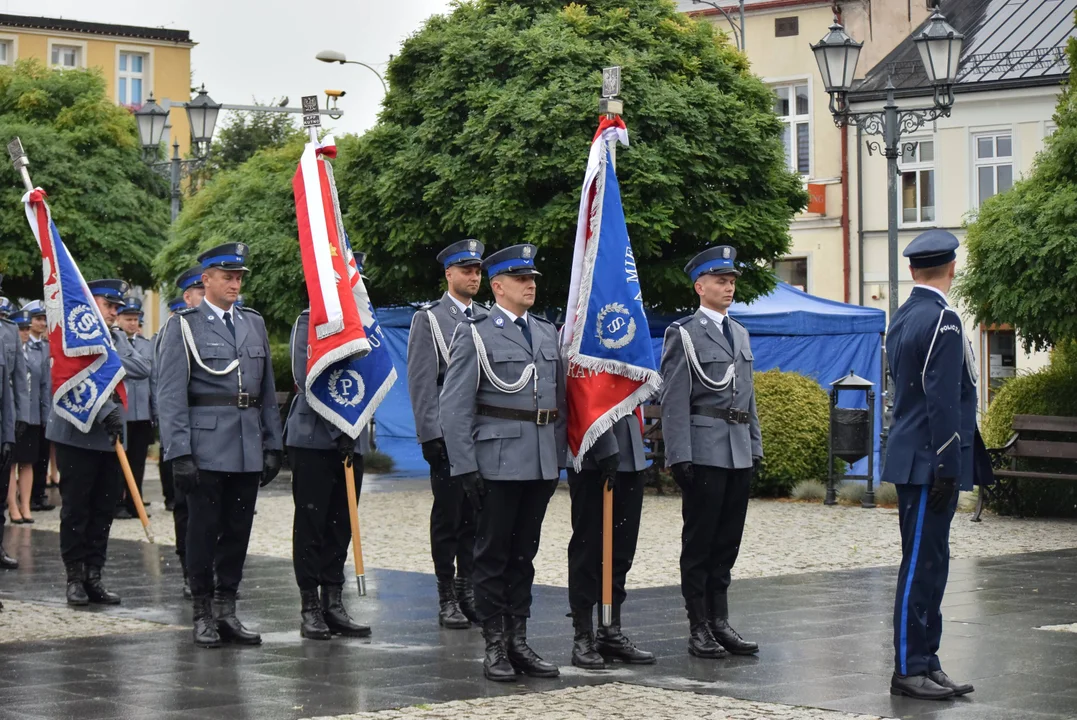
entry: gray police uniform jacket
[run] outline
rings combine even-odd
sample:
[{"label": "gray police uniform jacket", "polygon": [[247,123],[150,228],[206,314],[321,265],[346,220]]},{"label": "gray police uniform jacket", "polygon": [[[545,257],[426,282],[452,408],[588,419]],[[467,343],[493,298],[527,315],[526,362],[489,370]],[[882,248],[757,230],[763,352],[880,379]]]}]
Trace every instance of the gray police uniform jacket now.
[{"label": "gray police uniform jacket", "polygon": [[51,408],[51,373],[48,341],[44,339],[37,341],[31,340],[23,347],[30,377],[29,386],[30,393],[29,408],[29,424],[42,427],[47,421]]},{"label": "gray police uniform jacket", "polygon": [[[338,440],[343,433],[315,412],[306,401],[305,384],[307,376],[307,342],[309,327],[309,310],[304,310],[299,316],[293,326],[290,342],[290,351],[292,372],[297,393],[289,410],[284,433],[286,446],[317,450],[336,450]],[[370,451],[369,428],[364,428],[356,439],[352,451],[363,456]]]},{"label": "gray police uniform jacket", "polygon": [[[753,357],[747,330],[730,317],[726,317],[734,341],[732,349],[715,322],[699,309],[695,314],[672,323],[665,332],[660,372],[663,380],[661,412],[666,466],[683,462],[728,469],[751,468],[754,457],[762,457],[763,450],[753,385]],[[735,424],[722,419],[692,413],[693,406],[733,409],[749,413],[749,422]],[[686,348],[681,335],[682,328],[687,332],[692,348]],[[728,376],[728,383],[720,390],[703,384],[722,384]],[[698,366],[690,360],[690,354],[698,358]],[[698,370],[702,371],[706,379],[700,380]],[[734,373],[728,375],[731,365]]]},{"label": "gray police uniform jacket", "polygon": [[165,320],[160,330],[156,333],[151,341],[152,347],[153,359],[149,381],[149,390],[151,405],[151,413],[154,420],[159,420],[158,399],[157,399],[162,342],[172,326],[178,326],[178,321],[175,320],[175,314],[171,314]]},{"label": "gray police uniform jacket", "polygon": [[605,433],[598,438],[593,446],[584,456],[581,469],[586,470],[598,470],[596,459],[605,459],[614,454],[618,455],[618,472],[636,472],[644,470],[647,466],[643,437],[638,418],[634,412],[619,420]]},{"label": "gray police uniform jacket", "polygon": [[0,342],[4,356],[4,360],[7,371],[6,379],[13,387],[14,415],[12,422],[19,421],[29,423],[30,413],[30,399],[29,382],[25,357],[22,352],[22,345],[17,326],[11,321],[4,319],[0,319]]},{"label": "gray police uniform jacket", "polygon": [[[89,432],[84,433],[54,412],[50,412],[46,428],[46,438],[51,441],[79,448],[109,452],[115,450],[108,439],[108,435],[101,422],[111,411],[120,405],[109,399],[98,412],[96,419]],[[126,373],[124,379],[125,387],[128,380],[138,381],[149,377],[150,365],[141,355],[136,352],[124,333],[115,331],[112,336],[115,349],[120,358]],[[122,442],[126,445],[126,431]]]},{"label": "gray police uniform jacket", "polygon": [[152,343],[140,334],[137,334],[129,340],[136,352],[147,361],[150,367],[150,373],[144,378],[137,380],[125,379],[128,401],[125,421],[131,422],[140,421],[149,421],[153,419],[153,411],[151,397],[151,379],[153,375],[154,355]]},{"label": "gray police uniform jacket", "polygon": [[[440,418],[453,476],[478,471],[484,479],[505,481],[556,480],[559,475],[559,466],[567,451],[565,432],[565,376],[555,329],[548,321],[529,314],[527,319],[533,342],[530,348],[519,328],[495,305],[486,317],[459,325],[451,342],[450,357],[440,397]],[[558,419],[542,425],[528,421],[502,419],[476,414],[479,404],[527,411],[558,410]],[[480,367],[480,357],[471,329],[477,332],[484,347],[486,360],[494,374],[504,382],[516,383],[528,365],[534,362],[536,373],[518,392],[510,393],[498,388]]]},{"label": "gray police uniform jacket", "polygon": [[[413,315],[409,333],[407,353],[407,367],[408,387],[419,444],[444,437],[439,418],[439,397],[448,360],[449,346],[457,326],[467,318],[446,292],[440,300],[423,307]],[[486,311],[473,301],[472,305],[473,319],[485,317]]]},{"label": "gray police uniform jacket", "polygon": [[[210,305],[204,301],[197,307],[182,310],[166,326],[160,350],[157,396],[162,453],[166,461],[190,455],[200,471],[260,473],[263,469],[263,451],[282,451],[282,428],[276,399],[269,344],[263,318],[254,310],[233,307],[235,339]],[[240,392],[260,398],[261,408],[229,406],[192,406],[188,397],[209,395],[236,398]],[[182,329],[185,320],[189,328],[201,365],[188,348]],[[225,374],[214,374],[206,369],[221,372],[238,359],[238,366]]]},{"label": "gray police uniform jacket", "polygon": [[13,357],[9,358],[6,347],[0,347],[0,443],[14,443],[15,439],[14,427],[16,420],[16,415],[14,377],[16,370]]}]

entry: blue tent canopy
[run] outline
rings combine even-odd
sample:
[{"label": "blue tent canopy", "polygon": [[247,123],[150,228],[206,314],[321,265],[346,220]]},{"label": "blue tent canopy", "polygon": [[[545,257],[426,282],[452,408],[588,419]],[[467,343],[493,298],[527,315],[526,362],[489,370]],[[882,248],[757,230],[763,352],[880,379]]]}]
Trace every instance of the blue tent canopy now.
[{"label": "blue tent canopy", "polygon": [[[781,282],[776,290],[748,305],[735,303],[729,313],[745,326],[751,334],[756,371],[776,369],[801,373],[814,379],[829,392],[830,383],[852,371],[876,384],[876,431],[881,428],[881,404],[878,390],[881,386],[881,335],[885,330],[885,313],[880,310],[851,305],[815,297]],[[417,444],[407,388],[406,359],[408,334],[414,307],[377,309],[377,314],[398,374],[397,383],[376,413],[377,443],[380,450],[393,456],[399,473],[413,476],[426,474],[428,469]],[[674,316],[650,316],[649,322],[656,358],[660,357],[663,333]],[[842,395],[840,406],[865,407],[862,398]],[[851,470],[859,475],[865,472],[866,461],[861,461]],[[878,436],[876,432],[876,459],[878,451]]]}]

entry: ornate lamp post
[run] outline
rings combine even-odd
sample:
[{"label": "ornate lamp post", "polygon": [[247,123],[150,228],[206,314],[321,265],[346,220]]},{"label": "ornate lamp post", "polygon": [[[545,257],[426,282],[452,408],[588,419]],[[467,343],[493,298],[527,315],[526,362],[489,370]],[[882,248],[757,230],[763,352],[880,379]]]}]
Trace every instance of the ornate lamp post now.
[{"label": "ornate lamp post", "polygon": [[706,4],[716,9],[719,13],[723,15],[730,25],[738,48],[743,52],[745,49],[745,22],[744,17],[745,7],[745,0],[738,0],[739,10],[739,23],[722,7],[718,3],[707,0],[692,0],[693,4]]},{"label": "ornate lamp post", "polygon": [[347,60],[346,55],[341,52],[333,50],[324,50],[316,54],[315,59],[326,63],[355,64],[363,67],[369,70],[377,76],[383,87],[383,91],[386,95],[388,91],[387,85],[382,75],[370,65],[359,61]]},{"label": "ornate lamp post", "polygon": [[[898,174],[897,161],[903,149],[915,147],[915,143],[901,143],[901,136],[918,131],[924,124],[949,115],[954,101],[953,85],[957,77],[964,36],[947,23],[943,15],[936,10],[923,30],[913,37],[927,76],[933,88],[933,106],[902,109],[896,106],[893,83],[888,79],[886,102],[881,110],[853,112],[849,108],[848,97],[862,45],[851,38],[837,22],[818,43],[810,46],[816,58],[825,87],[830,97],[830,108],[837,126],[859,126],[865,134],[882,136],[884,142],[868,141],[869,152],[879,151],[887,160],[888,198],[888,269],[889,317],[893,319],[898,307],[898,269],[897,184]],[[881,444],[881,457],[885,461],[886,444],[894,390],[886,372],[885,410]]]}]

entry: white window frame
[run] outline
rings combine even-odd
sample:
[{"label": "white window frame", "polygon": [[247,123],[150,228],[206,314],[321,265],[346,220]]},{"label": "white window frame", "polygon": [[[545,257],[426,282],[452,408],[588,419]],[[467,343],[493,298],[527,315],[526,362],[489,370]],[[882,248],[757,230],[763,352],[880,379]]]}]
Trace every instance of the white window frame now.
[{"label": "white window frame", "polygon": [[[120,104],[119,87],[121,77],[131,78],[130,70],[124,72],[120,71],[120,57],[122,53],[139,54],[144,56],[143,71],[141,75],[143,87],[143,104],[153,91],[153,79],[154,57],[153,48],[144,46],[126,45],[117,45],[115,53],[115,66],[116,70],[115,89],[115,103]],[[131,106],[130,102],[124,106]]]},{"label": "white window frame", "polygon": [[0,66],[5,65],[13,65],[18,58],[18,35],[6,34],[0,34],[0,43],[7,44],[9,51],[9,57],[7,63],[0,63]]},{"label": "white window frame", "polygon": [[[797,173],[806,181],[814,176],[814,154],[815,146],[813,113],[814,109],[813,84],[813,76],[809,75],[774,78],[765,78],[764,81],[772,92],[783,87],[790,89],[790,108],[795,111],[795,87],[801,85],[807,85],[808,110],[806,114],[798,114],[787,116],[778,116],[780,122],[790,127],[790,137],[793,144],[793,150],[790,154],[789,170]],[[800,173],[796,166],[797,157],[796,146],[796,125],[806,121],[808,125],[808,173]]]},{"label": "white window frame", "polygon": [[[1015,134],[1011,128],[1001,128],[993,130],[976,132],[971,134],[971,147],[972,169],[970,184],[971,188],[971,205],[972,209],[978,209],[980,205],[979,170],[984,167],[994,167],[993,180],[995,190],[991,196],[999,194],[998,187],[998,166],[1009,165],[1011,174],[1011,187],[1017,180],[1016,172],[1017,164],[1015,141]],[[1007,162],[999,162],[997,151],[998,140],[999,136],[1009,136],[1010,142],[1010,154]],[[979,158],[979,140],[992,137],[994,157],[983,159]]]},{"label": "white window frame", "polygon": [[[938,225],[938,170],[936,162],[937,154],[937,145],[934,135],[925,136],[902,139],[902,149],[906,143],[917,143],[916,151],[918,159],[920,154],[920,143],[931,142],[933,149],[933,160],[926,162],[920,161],[910,164],[903,163],[900,155],[898,159],[898,228],[911,228],[934,227]],[[907,172],[916,172],[916,192],[918,216],[922,216],[922,209],[919,204],[920,192],[920,177],[919,173],[924,170],[931,170],[933,174],[933,201],[932,206],[935,210],[934,218],[926,221],[922,219],[914,222],[905,221],[902,201],[903,175]]]},{"label": "white window frame", "polygon": [[[804,293],[812,294],[813,290],[813,260],[811,252],[798,252],[794,251],[789,254],[776,259],[774,263],[785,261],[797,261],[801,260],[805,261],[805,272],[806,272]],[[776,272],[776,267],[772,266],[771,270]]]},{"label": "white window frame", "polygon": [[62,66],[52,64],[52,55],[54,46],[69,47],[79,48],[78,59],[79,61],[73,69],[87,69],[87,42],[78,40],[63,38],[48,38],[46,57],[48,67],[52,69],[69,69]]}]

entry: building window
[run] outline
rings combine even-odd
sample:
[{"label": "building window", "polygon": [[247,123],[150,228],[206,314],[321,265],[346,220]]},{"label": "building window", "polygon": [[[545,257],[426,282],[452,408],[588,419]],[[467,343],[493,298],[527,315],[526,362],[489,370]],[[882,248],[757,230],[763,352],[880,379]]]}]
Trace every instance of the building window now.
[{"label": "building window", "polygon": [[74,46],[55,44],[51,46],[51,65],[56,68],[67,69],[72,69],[81,67],[81,58],[82,48],[78,46]]},{"label": "building window", "polygon": [[118,98],[119,104],[135,107],[140,107],[144,100],[144,73],[146,69],[147,61],[146,55],[132,52],[120,52],[118,62],[119,66],[118,79]]},{"label": "building window", "polygon": [[0,65],[9,65],[13,64],[15,57],[13,40],[0,40]]},{"label": "building window", "polygon": [[982,135],[974,137],[975,149],[975,168],[977,195],[977,207],[994,195],[1004,192],[1012,187],[1013,177],[1012,138],[1010,133]]},{"label": "building window", "polygon": [[912,145],[906,144],[903,148],[903,153],[899,161],[899,171],[901,175],[901,224],[907,226],[933,223],[935,219],[935,208],[934,147],[932,140],[921,140]]},{"label": "building window", "polygon": [[810,175],[810,116],[809,87],[807,83],[777,86],[773,89],[776,97],[774,110],[783,124],[782,136],[786,151],[787,164],[792,171],[805,175]]},{"label": "building window", "polygon": [[774,263],[774,273],[780,280],[802,291],[807,292],[808,278],[808,262],[806,257],[801,257],[797,258],[785,258]]}]

